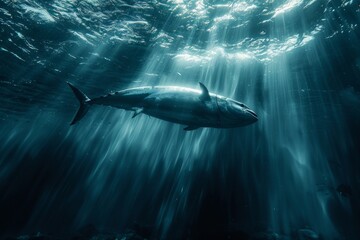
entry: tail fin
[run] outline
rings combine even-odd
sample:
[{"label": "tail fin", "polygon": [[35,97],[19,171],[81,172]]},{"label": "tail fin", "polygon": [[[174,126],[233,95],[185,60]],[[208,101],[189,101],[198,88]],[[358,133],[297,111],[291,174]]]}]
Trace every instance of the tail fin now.
[{"label": "tail fin", "polygon": [[76,123],[82,119],[82,118],[87,112],[89,108],[90,107],[88,103],[90,100],[83,92],[78,89],[73,85],[71,83],[67,82],[67,83],[71,89],[78,100],[80,104],[80,106],[75,116],[70,124],[71,125],[75,124]]}]

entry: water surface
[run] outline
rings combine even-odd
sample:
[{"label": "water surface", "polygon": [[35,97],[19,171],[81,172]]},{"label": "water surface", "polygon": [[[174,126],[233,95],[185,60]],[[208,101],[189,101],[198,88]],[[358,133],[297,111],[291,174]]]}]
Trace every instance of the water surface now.
[{"label": "water surface", "polygon": [[[0,4],[0,193],[0,236],[29,234],[38,232],[60,236],[71,236],[84,225],[91,224],[100,230],[120,233],[136,225],[149,226],[151,239],[225,239],[303,239],[360,239],[360,141],[360,95],[359,0],[266,0],[227,1],[223,0],[197,0],[109,1],[89,0],[77,1],[3,0]],[[183,126],[140,115],[132,120],[132,113],[105,107],[93,107],[80,123],[68,126],[79,104],[64,81],[70,81],[92,97],[113,91],[137,86],[174,85],[197,88],[200,80],[213,92],[244,102],[259,115],[259,122],[248,127],[222,130],[205,128],[189,132],[183,131]]]}]

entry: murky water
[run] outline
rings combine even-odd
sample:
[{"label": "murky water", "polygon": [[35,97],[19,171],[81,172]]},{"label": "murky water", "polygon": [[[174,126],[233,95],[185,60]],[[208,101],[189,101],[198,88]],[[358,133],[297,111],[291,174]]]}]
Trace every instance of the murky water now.
[{"label": "murky water", "polygon": [[[135,225],[150,229],[146,237],[153,239],[273,239],[360,239],[360,199],[360,92],[359,1],[335,0],[226,1],[204,0],[193,1],[177,0],[146,1],[96,0],[76,1],[2,0],[0,4],[0,206],[0,236],[30,234],[38,232],[60,236],[71,236],[83,226],[91,224],[101,231],[122,233]],[[198,81],[203,82],[210,91],[244,102],[259,114],[259,122],[246,127],[233,129],[215,129],[205,128],[187,132],[180,126],[143,115],[133,118],[131,112],[99,106],[93,107],[77,125],[68,126],[79,105],[65,81],[72,82],[92,98],[109,92],[137,86],[174,85],[198,88]]]}]

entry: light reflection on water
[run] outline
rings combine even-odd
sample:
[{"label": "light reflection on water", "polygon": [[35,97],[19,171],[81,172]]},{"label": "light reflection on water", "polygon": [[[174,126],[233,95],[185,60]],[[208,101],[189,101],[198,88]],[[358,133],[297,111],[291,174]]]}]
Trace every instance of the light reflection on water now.
[{"label": "light reflection on water", "polygon": [[[23,160],[41,158],[44,151],[52,149],[47,161],[65,159],[52,165],[65,175],[57,176],[45,192],[41,192],[27,225],[29,230],[42,225],[42,221],[51,219],[49,212],[55,216],[62,216],[61,211],[74,201],[77,211],[69,211],[74,229],[90,221],[100,226],[126,226],[131,220],[154,224],[163,238],[195,224],[204,204],[213,193],[220,198],[227,219],[220,221],[248,232],[267,230],[289,236],[295,229],[309,228],[321,234],[326,239],[341,236],[344,229],[336,218],[340,215],[330,211],[334,205],[343,211],[339,219],[351,222],[351,205],[333,191],[328,194],[319,194],[318,185],[336,186],[340,181],[349,182],[354,177],[347,177],[333,167],[329,159],[339,163],[351,150],[352,142],[337,98],[328,97],[331,87],[322,74],[330,71],[316,37],[324,33],[326,24],[321,18],[312,22],[300,33],[291,20],[305,20],[298,11],[318,11],[319,1],[283,1],[273,9],[269,7],[274,1],[266,1],[262,4],[258,1],[226,2],[212,6],[204,1],[167,1],[179,22],[166,21],[148,52],[137,73],[130,81],[110,81],[102,78],[102,70],[110,67],[103,62],[126,62],[127,56],[122,55],[122,59],[113,59],[123,50],[122,46],[109,51],[107,42],[99,43],[98,37],[73,31],[73,35],[87,47],[76,47],[67,53],[74,57],[78,64],[72,71],[70,80],[92,97],[114,90],[130,87],[152,85],[175,85],[198,88],[198,81],[203,82],[210,91],[245,103],[259,115],[259,122],[244,128],[223,130],[206,128],[188,132],[183,131],[183,126],[169,123],[143,115],[132,118],[132,113],[94,105],[81,122],[74,126],[67,126],[78,104],[64,83],[43,99],[48,102],[43,112],[35,106],[24,111],[34,118],[7,122],[1,133],[7,136],[0,148],[6,157],[1,161],[0,176],[6,180]],[[127,42],[146,43],[137,28],[150,32],[156,32],[145,20],[137,19],[126,22],[122,31]],[[59,17],[48,11],[26,6],[26,12],[45,21],[56,22]],[[262,6],[267,18],[260,22],[254,39],[250,24]],[[171,24],[178,25],[189,30],[181,37],[170,33]],[[292,69],[298,57],[314,69]],[[65,61],[56,66],[64,73],[74,63]],[[89,48],[93,51],[85,57],[81,54]],[[108,31],[106,35],[110,42],[115,39]],[[316,100],[312,100],[311,91],[317,91]],[[28,76],[39,75],[34,68]],[[340,163],[346,171],[350,163]],[[91,1],[94,7],[99,6],[95,1]]]}]

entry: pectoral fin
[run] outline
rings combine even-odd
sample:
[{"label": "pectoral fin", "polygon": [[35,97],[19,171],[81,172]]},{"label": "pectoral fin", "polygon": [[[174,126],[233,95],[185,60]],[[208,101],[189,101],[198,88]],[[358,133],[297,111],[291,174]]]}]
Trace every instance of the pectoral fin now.
[{"label": "pectoral fin", "polygon": [[132,118],[136,117],[138,115],[143,112],[143,108],[139,108],[135,110],[133,115]]},{"label": "pectoral fin", "polygon": [[185,131],[189,131],[194,130],[200,128],[197,126],[192,126],[190,125],[184,128]]}]

